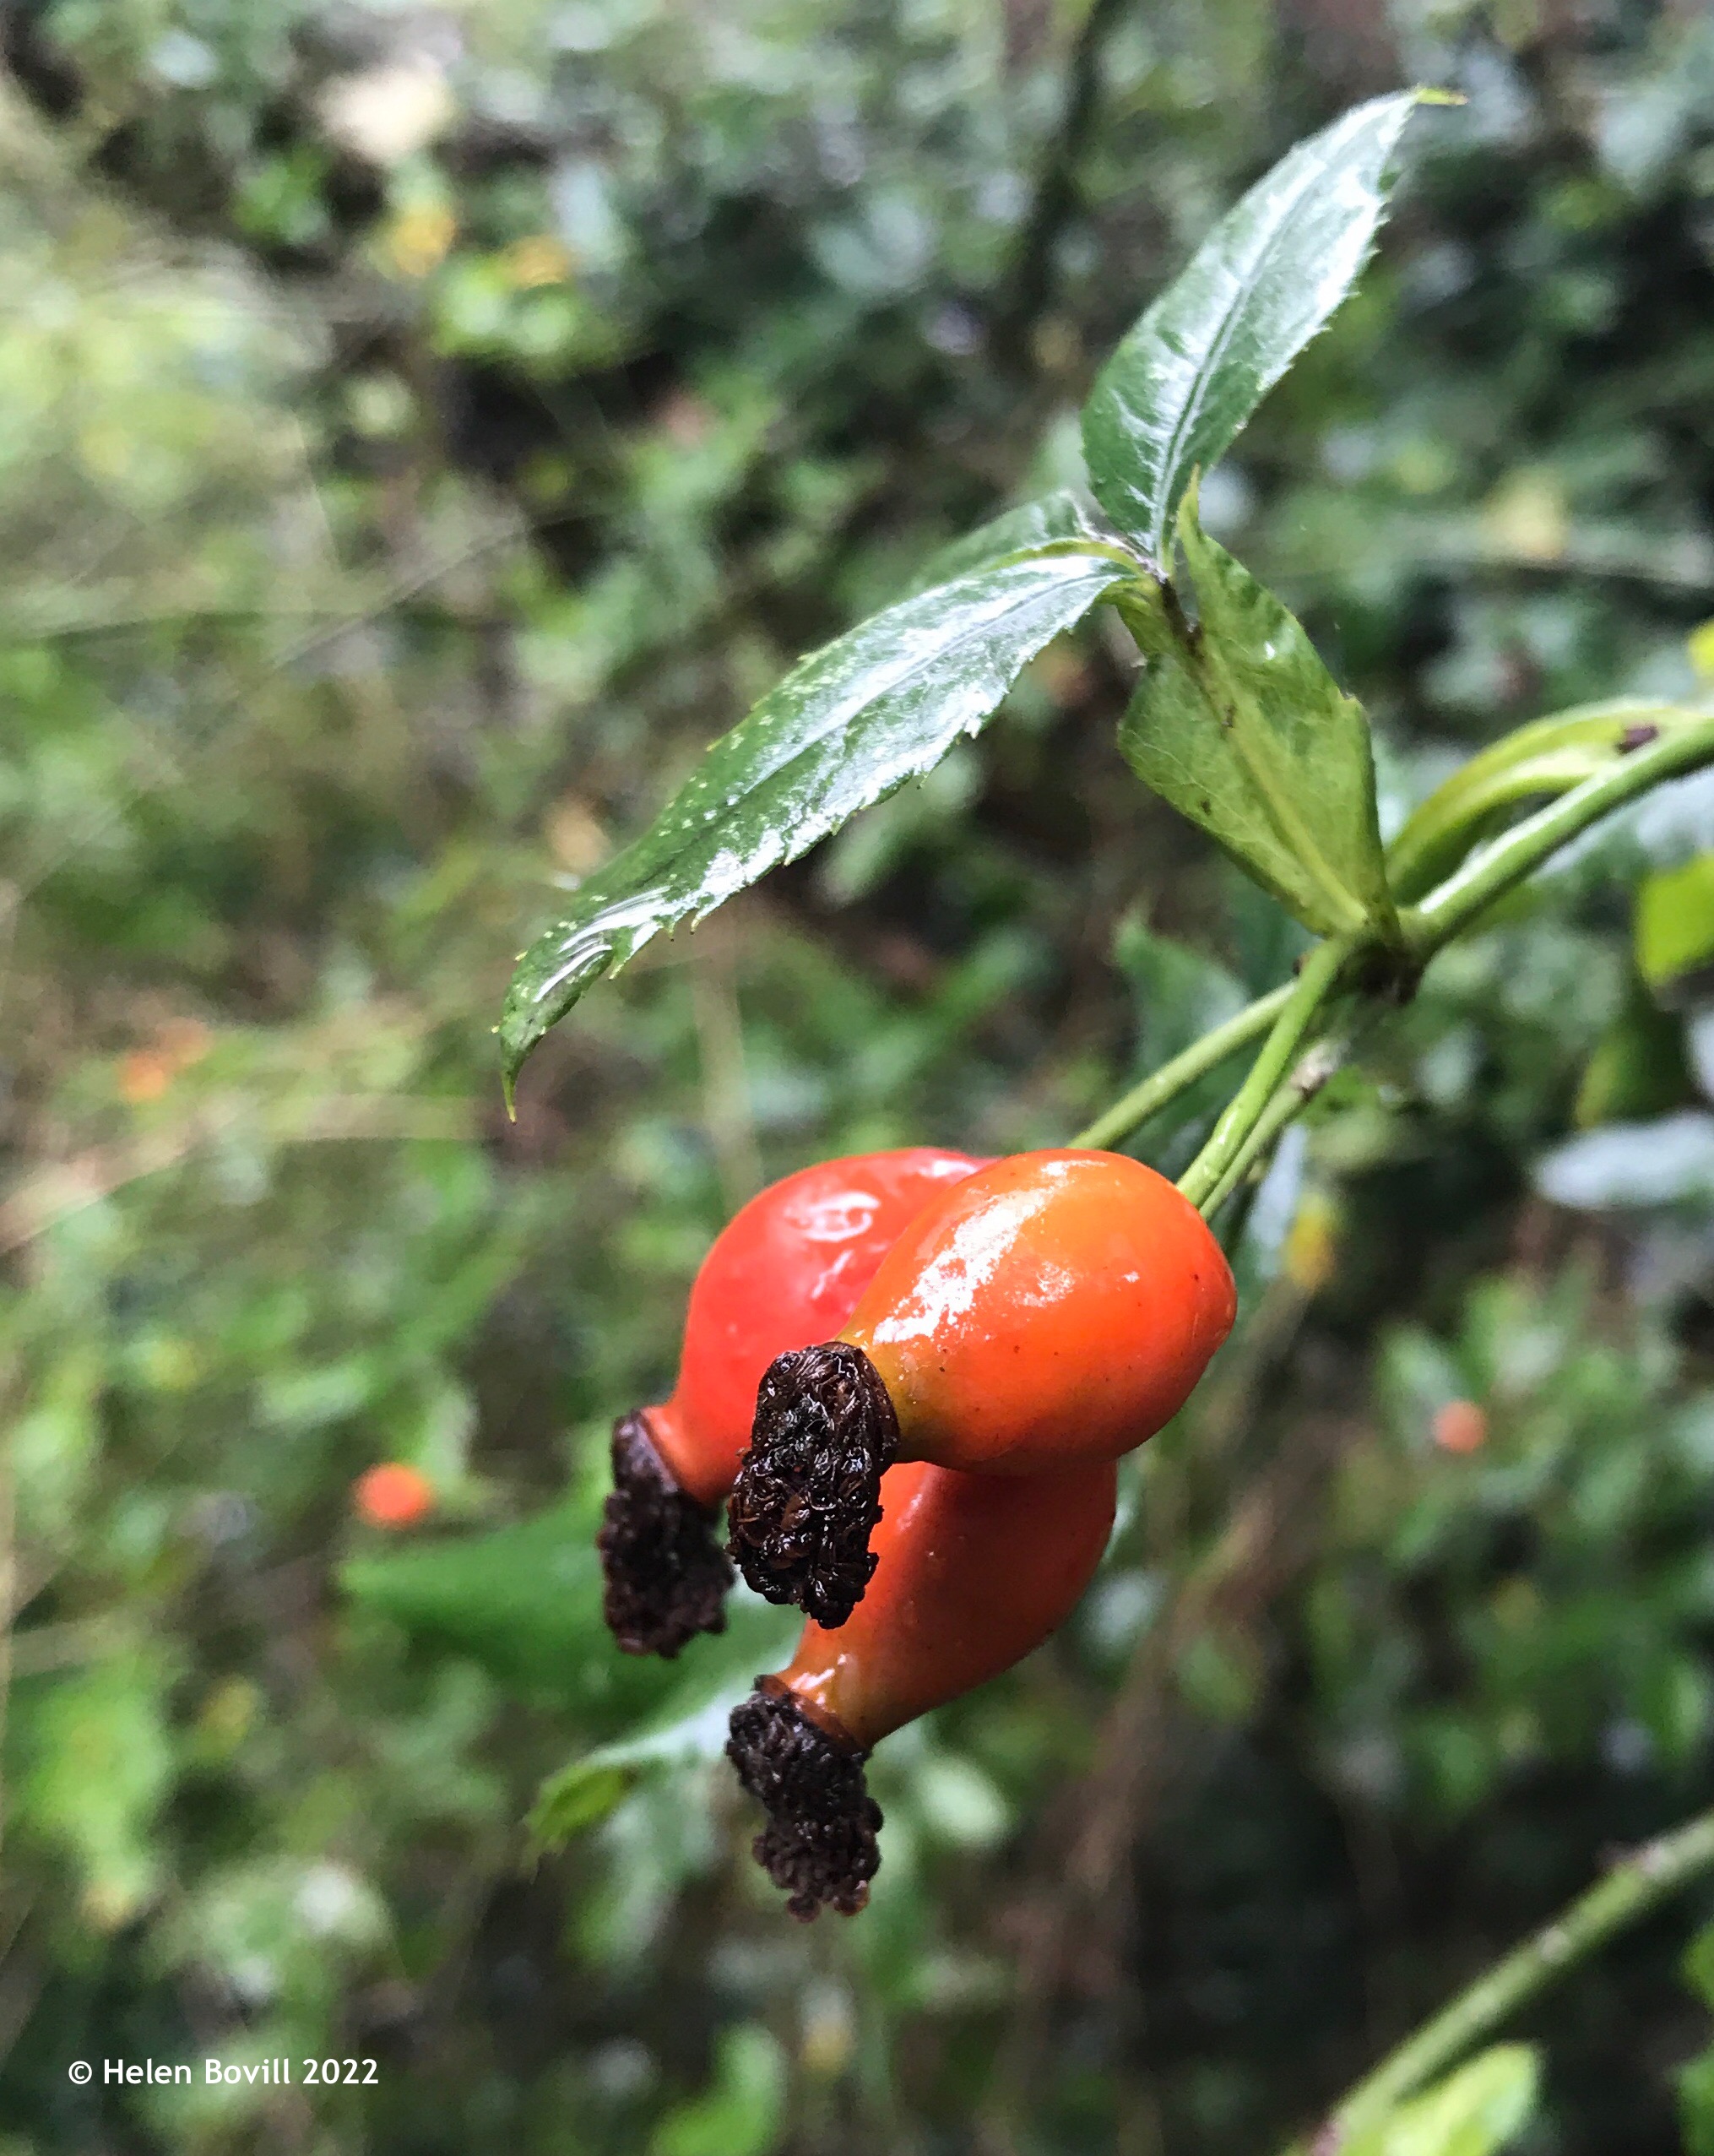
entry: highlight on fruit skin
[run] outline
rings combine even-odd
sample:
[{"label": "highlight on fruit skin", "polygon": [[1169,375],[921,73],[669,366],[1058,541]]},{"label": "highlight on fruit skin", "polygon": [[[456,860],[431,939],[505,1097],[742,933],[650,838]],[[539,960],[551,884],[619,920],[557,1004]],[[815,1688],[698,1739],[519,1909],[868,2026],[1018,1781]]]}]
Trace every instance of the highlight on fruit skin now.
[{"label": "highlight on fruit skin", "polygon": [[620,1416],[611,1442],[613,1484],[599,1535],[606,1621],[621,1650],[671,1657],[697,1632],[720,1631],[733,1572],[717,1540],[718,1510],[733,1485],[750,1434],[762,1376],[778,1355],[835,1333],[846,1321],[892,1242],[927,1204],[984,1164],[963,1154],[921,1146],[824,1161],[782,1179],[742,1207],[711,1246],[690,1295],[679,1376],[670,1399]]},{"label": "highlight on fruit skin", "polygon": [[1174,1184],[1129,1156],[1066,1148],[996,1160],[946,1192],[900,1235],[837,1338],[777,1359],[762,1382],[751,1439],[729,1505],[729,1551],[755,1591],[838,1627],[860,1603],[871,1573],[869,1542],[884,1474],[893,1462],[920,1461],[985,1477],[1023,1475],[1126,1453],[1156,1432],[1181,1408],[1232,1326],[1237,1302],[1229,1267],[1206,1222]]},{"label": "highlight on fruit skin", "polygon": [[355,1512],[366,1525],[394,1531],[414,1524],[434,1511],[437,1494],[432,1483],[420,1469],[404,1462],[387,1462],[371,1467],[353,1484],[352,1500]]},{"label": "highlight on fruit skin", "polygon": [[872,1583],[849,1621],[837,1630],[811,1621],[785,1670],[758,1679],[755,1691],[733,1712],[727,1751],[743,1784],[768,1815],[752,1851],[800,1920],[812,1919],[824,1904],[848,1915],[864,1907],[879,1860],[880,1809],[868,1793],[863,1768],[875,1745],[898,1728],[997,1675],[1035,1648],[1071,1614],[1098,1563],[1112,1527],[1116,1491],[1116,1463],[1104,1458],[1033,1477],[971,1475],[919,1462],[896,1467],[883,1478]]}]

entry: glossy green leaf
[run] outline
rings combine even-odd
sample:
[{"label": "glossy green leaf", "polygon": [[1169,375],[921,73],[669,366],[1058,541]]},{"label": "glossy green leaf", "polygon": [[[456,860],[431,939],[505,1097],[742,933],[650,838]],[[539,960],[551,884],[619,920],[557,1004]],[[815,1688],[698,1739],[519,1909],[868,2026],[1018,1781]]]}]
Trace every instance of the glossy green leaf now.
[{"label": "glossy green leaf", "polygon": [[1395,922],[1379,838],[1371,742],[1362,708],[1337,688],[1301,626],[1277,599],[1199,529],[1194,489],[1179,515],[1178,535],[1196,585],[1201,618],[1195,630],[1169,613],[1158,631],[1140,629],[1146,652],[1142,677],[1120,728],[1122,750],[1143,782],[1203,828],[1307,926],[1322,934],[1353,930],[1369,921],[1386,933]]},{"label": "glossy green leaf", "polygon": [[1342,2156],[1494,2156],[1518,2135],[1534,2114],[1538,2090],[1538,2063],[1534,2048],[1521,2045],[1496,2045],[1462,2066],[1425,2093],[1394,2107],[1386,2118],[1342,2144]]},{"label": "glossy green leaf", "polygon": [[1029,659],[1134,571],[1120,550],[1094,551],[1098,543],[1050,543],[1052,551],[984,568],[893,606],[800,662],[738,726],[715,744],[649,831],[581,887],[572,910],[532,946],[517,968],[499,1029],[508,1084],[532,1047],[596,980],[616,970],[658,934],[698,919],[778,865],[797,858],[855,813],[934,766],[959,737],[979,731]]},{"label": "glossy green leaf", "polygon": [[1075,493],[1061,487],[1045,496],[1017,505],[941,549],[932,556],[912,588],[916,592],[952,581],[979,568],[1057,542],[1099,537]]},{"label": "glossy green leaf", "polygon": [[802,1624],[795,1612],[778,1610],[740,1588],[729,1602],[726,1632],[692,1642],[675,1665],[654,1662],[652,1669],[663,1674],[654,1710],[626,1734],[574,1759],[543,1784],[529,1823],[534,1839],[543,1848],[556,1847],[599,1822],[643,1777],[681,1770],[717,1759],[724,1751],[731,1709],[749,1693],[757,1676],[784,1664]]},{"label": "glossy green leaf", "polygon": [[1521,804],[1569,791],[1664,732],[1696,725],[1704,714],[1694,710],[1631,698],[1566,710],[1515,730],[1464,763],[1414,810],[1387,849],[1387,870],[1396,898],[1413,903],[1451,872],[1508,812]]},{"label": "glossy green leaf", "polygon": [[1120,529],[1136,536],[1153,562],[1165,568],[1174,512],[1196,468],[1208,468],[1224,453],[1267,393],[1345,298],[1364,264],[1386,206],[1388,164],[1418,94],[1408,91],[1363,104],[1294,149],[1223,217],[1178,279],[1149,307],[1103,369],[1083,413],[1084,453],[1095,497]]},{"label": "glossy green leaf", "polygon": [[1635,918],[1635,952],[1642,977],[1657,991],[1670,991],[1693,975],[1700,975],[1714,967],[1714,853],[1705,853],[1679,866],[1656,872],[1643,881],[1638,890]]}]

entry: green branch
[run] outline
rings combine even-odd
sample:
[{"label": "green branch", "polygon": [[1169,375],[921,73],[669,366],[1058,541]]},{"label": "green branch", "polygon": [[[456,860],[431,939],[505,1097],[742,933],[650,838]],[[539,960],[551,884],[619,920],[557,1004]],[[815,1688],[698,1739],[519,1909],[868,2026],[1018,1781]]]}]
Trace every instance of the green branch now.
[{"label": "green branch", "polygon": [[1280,1134],[1338,1070],[1349,1044],[1344,1037],[1328,1036],[1314,1045],[1299,1062],[1288,1081],[1274,1093],[1239,1148],[1199,1206],[1205,1218],[1212,1219],[1254,1165],[1269,1150]]},{"label": "green branch", "polygon": [[1179,1188],[1207,1214],[1240,1156],[1254,1157],[1246,1151],[1252,1134],[1290,1070],[1322,1006],[1333,990],[1358,944],[1354,937],[1333,936],[1310,952],[1244,1084],[1223,1114],[1207,1141],[1180,1181]]},{"label": "green branch", "polygon": [[[1270,1027],[1273,1029],[1250,1073],[1180,1185],[1207,1215],[1223,1202],[1242,1176],[1317,1089],[1281,1090],[1315,1017],[1370,938],[1355,934],[1326,939],[1309,955],[1296,981],[1260,998],[1134,1088],[1077,1136],[1076,1144],[1104,1147],[1118,1143],[1202,1076]],[[1475,853],[1419,904],[1402,915],[1402,942],[1412,963],[1418,969],[1560,850],[1619,807],[1663,781],[1714,763],[1714,716],[1661,737],[1575,788]],[[1397,979],[1397,951],[1380,979],[1388,987]]]},{"label": "green branch", "polygon": [[1637,1849],[1539,1931],[1496,1963],[1396,2050],[1341,2101],[1309,2143],[1319,2156],[1331,2156],[1382,2121],[1395,2105],[1450,2066],[1532,1998],[1574,1969],[1607,1941],[1714,1867],[1714,1811]]},{"label": "green branch", "polygon": [[1262,997],[1208,1033],[1136,1086],[1070,1141],[1078,1147],[1110,1148],[1158,1114],[1191,1085],[1267,1031],[1284,1008],[1293,992],[1292,982]]},{"label": "green branch", "polygon": [[1714,761],[1714,717],[1695,726],[1663,736],[1576,788],[1479,850],[1402,919],[1407,945],[1419,960],[1426,960],[1571,840],[1624,805],[1668,778],[1679,776]]}]

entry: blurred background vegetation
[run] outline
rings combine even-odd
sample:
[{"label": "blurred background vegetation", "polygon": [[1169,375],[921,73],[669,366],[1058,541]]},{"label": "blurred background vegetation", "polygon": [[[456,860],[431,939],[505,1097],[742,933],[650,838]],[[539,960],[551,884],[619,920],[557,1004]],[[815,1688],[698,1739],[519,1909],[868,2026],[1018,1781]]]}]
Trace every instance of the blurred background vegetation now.
[{"label": "blurred background vegetation", "polygon": [[[1077,477],[1071,412],[1108,345],[1245,182],[1353,98],[1419,78],[1468,100],[1417,119],[1398,212],[1364,288],[1202,491],[1207,519],[1288,597],[1378,723],[1393,817],[1471,748],[1538,711],[1624,692],[1688,693],[1714,616],[1714,17],[1684,0],[9,0],[0,94],[0,1345],[5,1835],[0,1916],[0,2149],[682,2156],[1207,2156],[1275,2147],[1452,1989],[1638,1838],[1714,1797],[1714,792],[1686,781],[1444,960],[1284,1152],[1237,1234],[1246,1318],[1192,1412],[1131,1465],[1120,1537],[1076,1621],[1015,1675],[888,1743],[873,1772],[888,1820],[871,1910],[797,1929],[746,1857],[751,1822],[718,1763],[721,1698],[779,1654],[790,1627],[754,1605],[671,1667],[623,1664],[600,1632],[589,1543],[612,1415],[669,1388],[686,1289],[722,1219],[763,1180],[828,1153],[925,1140],[990,1151],[1060,1140],[1131,1079],[1288,968],[1296,932],[1127,778],[1112,745],[1126,659],[1096,627],[1039,660],[989,737],[589,1002],[532,1062],[508,1126],[489,1032],[515,950],[792,657],[909,584],[933,549],[1026,488]],[[1714,2149],[1708,2011],[1679,1969],[1697,1912],[1681,1906],[1630,1937],[1525,2022],[1546,2049],[1534,2151]],[[73,2088],[68,2060],[374,2056],[373,2088]],[[350,1483],[380,1458],[415,1462],[439,1491],[432,1521],[391,1539],[353,1521]],[[1137,1148],[1174,1169],[1221,1088]]]}]

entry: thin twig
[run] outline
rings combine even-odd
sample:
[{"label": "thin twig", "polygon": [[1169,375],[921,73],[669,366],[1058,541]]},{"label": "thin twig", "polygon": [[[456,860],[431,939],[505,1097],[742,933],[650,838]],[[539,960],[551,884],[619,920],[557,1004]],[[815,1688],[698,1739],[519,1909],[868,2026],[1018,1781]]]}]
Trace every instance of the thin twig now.
[{"label": "thin twig", "polygon": [[1254,1002],[1141,1082],[1078,1133],[1071,1143],[1078,1147],[1107,1148],[1117,1143],[1157,1115],[1191,1086],[1264,1033],[1274,1024],[1293,994],[1294,983],[1288,982]]},{"label": "thin twig", "polygon": [[1397,2104],[1451,2066],[1534,1998],[1580,1964],[1601,1946],[1714,1867],[1714,1810],[1635,1850],[1535,1935],[1491,1967],[1397,2049],[1341,2101],[1306,2145],[1310,2156],[1333,2156],[1361,2133],[1381,2121]]}]

